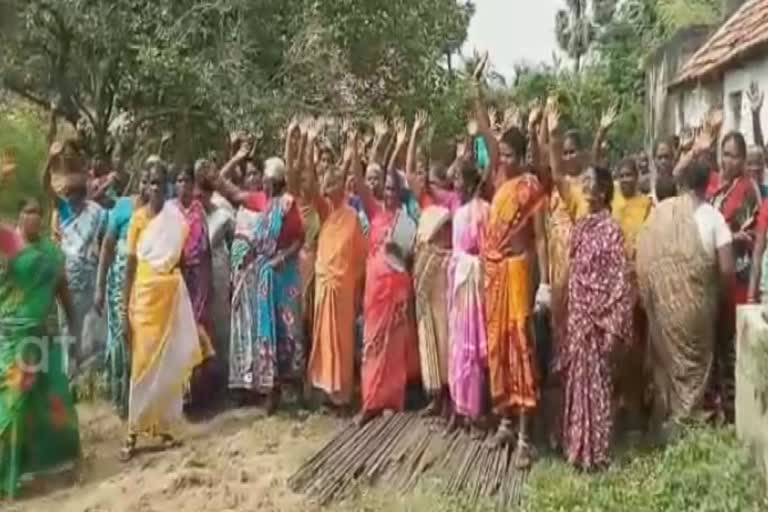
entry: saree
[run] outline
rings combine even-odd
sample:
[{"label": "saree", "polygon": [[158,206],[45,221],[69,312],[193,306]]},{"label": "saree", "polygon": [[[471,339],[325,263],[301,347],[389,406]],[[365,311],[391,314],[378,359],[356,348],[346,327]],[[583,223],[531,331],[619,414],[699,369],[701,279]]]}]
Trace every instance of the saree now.
[{"label": "saree", "polygon": [[414,310],[412,281],[409,273],[399,271],[391,267],[385,256],[385,245],[393,228],[398,214],[408,214],[405,206],[392,212],[378,202],[365,207],[370,222],[369,241],[369,255],[366,267],[366,276],[364,300],[364,318],[363,349],[361,369],[362,379],[362,410],[369,412],[403,409],[407,383],[419,375],[420,367]]},{"label": "saree", "polygon": [[[70,345],[67,355],[66,369],[70,377],[80,371],[103,351],[106,340],[85,340],[83,335],[87,320],[93,320],[96,316],[91,314],[93,308],[101,238],[106,227],[107,215],[105,210],[95,202],[86,199],[80,212],[73,211],[68,202],[58,199],[54,217],[54,235],[64,253],[66,274],[74,315],[71,328],[75,331],[71,334],[63,312],[59,310],[60,332],[72,335],[79,341]],[[90,346],[84,346],[90,341]]]},{"label": "saree", "polygon": [[[645,410],[646,401],[647,377],[645,369],[647,346],[647,324],[646,317],[638,296],[638,301],[634,309],[635,343],[631,344],[630,353],[626,354],[617,375],[616,390],[623,407],[633,414],[637,414]],[[638,194],[628,198],[622,194],[617,182],[614,197],[611,207],[613,217],[620,226],[625,242],[625,250],[631,267],[633,280],[635,277],[635,270],[634,266],[637,234],[642,228],[653,207],[650,195]]]},{"label": "saree", "polygon": [[[287,259],[276,269],[269,262],[278,252],[278,241],[287,215],[297,206],[293,197],[286,194],[280,197],[270,199],[263,214],[256,216],[250,245],[242,265],[252,274],[235,285],[234,293],[239,303],[237,313],[233,302],[233,315],[251,315],[250,319],[237,325],[233,322],[232,339],[236,344],[230,357],[230,387],[255,391],[264,394],[277,389],[282,382],[293,381],[304,374],[304,354],[302,342],[301,305],[301,285],[297,255]],[[252,286],[245,296],[240,288],[245,285]],[[247,299],[247,303],[242,302],[243,297]]]},{"label": "saree", "polygon": [[588,209],[583,193],[581,184],[578,178],[566,177],[569,182],[570,192],[567,202],[560,196],[556,189],[552,191],[549,202],[548,233],[548,255],[551,291],[551,311],[554,366],[557,366],[558,347],[564,336],[567,312],[568,267],[569,261],[568,252],[571,231],[575,222],[585,215]]},{"label": "saree", "polygon": [[662,420],[684,421],[702,409],[713,367],[715,340],[715,322],[719,294],[717,265],[714,256],[707,254],[694,219],[695,203],[688,193],[665,201],[657,206],[638,235],[636,265],[639,289],[643,305],[648,317],[650,334],[649,361],[653,383],[653,414]]},{"label": "saree", "polygon": [[514,256],[508,256],[509,249],[516,237],[525,237],[534,246],[533,215],[544,205],[545,195],[536,178],[531,175],[523,175],[508,180],[497,190],[491,203],[482,252],[484,271],[484,288],[487,328],[488,359],[492,408],[497,414],[504,415],[515,409],[532,409],[536,407],[538,398],[535,350],[529,323],[532,312],[532,286],[530,262],[527,252]]},{"label": "saree", "polygon": [[734,238],[733,247],[736,269],[736,281],[727,300],[722,302],[720,306],[715,358],[714,376],[710,393],[714,408],[723,412],[732,421],[734,417],[735,383],[735,339],[736,307],[747,303],[747,298],[752,262],[756,217],[760,207],[760,193],[756,183],[750,176],[740,176],[731,183],[723,185],[714,195],[712,202],[714,207],[720,210],[734,235],[746,232],[749,236],[747,241]]},{"label": "saree", "polygon": [[428,393],[433,395],[441,392],[448,384],[448,352],[447,269],[451,251],[437,246],[434,242],[434,236],[452,220],[450,210],[437,206],[430,206],[423,210],[418,224],[413,274],[420,361],[423,388]]},{"label": "saree", "polygon": [[[304,332],[312,332],[313,326],[315,279],[315,269],[318,247],[318,239],[321,226],[321,221],[318,210],[312,205],[300,200],[299,208],[305,232],[305,241],[299,253],[299,270],[301,282],[303,322]],[[311,349],[311,341],[308,339],[310,346],[304,348],[306,353]]]},{"label": "saree", "polygon": [[212,282],[210,311],[213,328],[212,333],[213,349],[217,355],[217,361],[224,371],[228,363],[228,359],[230,335],[230,322],[231,308],[230,245],[234,231],[234,214],[226,207],[214,205],[211,211],[207,212],[207,219],[209,242],[211,249],[212,271]]},{"label": "saree", "polygon": [[602,467],[610,461],[610,447],[613,437],[613,367],[614,353],[619,347],[617,343],[629,345],[632,339],[633,325],[633,309],[636,303],[636,294],[632,283],[621,230],[608,211],[604,210],[582,218],[574,227],[570,242],[570,264],[568,286],[568,311],[565,341],[560,350],[560,363],[564,380],[563,442],[568,462],[584,469]]},{"label": "saree", "polygon": [[114,258],[107,274],[106,291],[107,340],[106,355],[106,378],[109,398],[118,411],[121,418],[126,419],[128,410],[128,396],[130,380],[130,352],[126,344],[124,318],[125,320],[123,294],[127,261],[127,249],[126,240],[128,228],[137,199],[129,196],[118,199],[115,205],[108,215],[106,232],[115,238],[116,242]]},{"label": "saree", "polygon": [[47,328],[48,318],[55,305],[55,292],[63,265],[63,256],[57,247],[48,239],[25,245],[18,244],[18,251],[7,252],[7,247],[0,248],[0,495],[12,498],[16,496],[22,476],[65,469],[79,458],[80,452],[78,421],[67,377],[63,369],[64,353],[61,340],[50,337]]},{"label": "saree", "polygon": [[310,384],[326,393],[331,401],[338,406],[350,404],[354,387],[355,359],[355,331],[356,307],[365,267],[367,244],[360,226],[357,213],[353,208],[344,205],[328,212],[322,220],[318,243],[318,252],[315,270],[315,309],[311,352],[308,364],[308,380]]},{"label": "saree", "polygon": [[478,255],[483,244],[483,236],[489,216],[489,204],[477,197],[457,210],[453,222],[453,251],[448,270],[449,352],[449,389],[456,413],[474,419],[479,418],[483,413],[485,399],[487,360],[486,322],[483,295],[483,276],[481,260]]},{"label": "saree", "polygon": [[137,257],[137,267],[129,305],[129,320],[131,332],[131,374],[128,421],[130,434],[155,436],[173,433],[183,415],[184,392],[194,368],[203,361],[195,314],[189,292],[179,266],[189,229],[183,214],[173,202],[166,202],[162,210],[152,218],[148,207],[140,208],[132,217],[127,236],[128,254]]},{"label": "saree", "polygon": [[255,268],[255,259],[253,255],[253,240],[256,226],[263,213],[242,207],[237,212],[235,227],[235,234],[231,249],[231,286],[232,290],[230,332],[228,356],[229,367],[228,376],[228,386],[233,389],[248,389],[253,383],[250,368],[251,347],[256,345],[255,331],[257,311],[257,274]]},{"label": "saree", "polygon": [[652,201],[650,197],[646,195],[640,194],[627,198],[621,193],[617,183],[614,187],[616,191],[611,207],[612,214],[614,218],[618,223],[622,231],[624,238],[626,251],[630,261],[634,261],[635,246],[635,242],[637,235],[651,211],[652,207]]},{"label": "saree", "polygon": [[184,207],[178,199],[172,202],[184,216],[189,232],[184,246],[183,257],[184,264],[182,272],[193,306],[198,327],[204,360],[214,356],[215,352],[211,338],[211,326],[210,307],[212,291],[212,259],[209,229],[204,208],[200,200],[193,200],[188,207]]}]

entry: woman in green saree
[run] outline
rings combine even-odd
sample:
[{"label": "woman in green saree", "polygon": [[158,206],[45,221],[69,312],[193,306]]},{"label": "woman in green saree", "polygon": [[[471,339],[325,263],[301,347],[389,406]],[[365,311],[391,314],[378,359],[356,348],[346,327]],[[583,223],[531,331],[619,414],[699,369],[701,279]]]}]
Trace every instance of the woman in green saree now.
[{"label": "woman in green saree", "polygon": [[72,320],[72,309],[65,278],[63,255],[53,242],[41,235],[42,210],[38,201],[29,199],[21,203],[18,228],[0,224],[0,495],[11,499],[16,496],[22,476],[65,469],[76,461],[80,453],[80,445],[77,418],[67,379],[63,369],[63,348],[61,340],[51,337],[47,327],[56,299],[62,305],[68,320]]}]

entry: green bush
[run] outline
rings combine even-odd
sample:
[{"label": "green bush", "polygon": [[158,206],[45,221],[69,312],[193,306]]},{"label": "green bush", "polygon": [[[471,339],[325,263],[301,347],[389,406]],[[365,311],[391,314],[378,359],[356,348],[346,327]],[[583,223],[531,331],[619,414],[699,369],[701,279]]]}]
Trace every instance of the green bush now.
[{"label": "green bush", "polygon": [[45,129],[34,113],[21,109],[11,108],[7,110],[0,109],[0,150],[11,147],[15,149],[17,154],[17,170],[15,176],[8,183],[4,183],[0,192],[0,217],[14,216],[18,202],[23,197],[31,195],[40,198],[42,193],[40,177],[46,154]]},{"label": "green bush", "polygon": [[535,466],[525,492],[523,512],[755,512],[768,509],[762,478],[757,472],[744,449],[736,438],[732,429],[724,430],[698,428],[690,431],[677,443],[662,449],[636,447],[623,451],[611,467],[603,473],[587,474],[577,471],[563,462],[543,461]]}]

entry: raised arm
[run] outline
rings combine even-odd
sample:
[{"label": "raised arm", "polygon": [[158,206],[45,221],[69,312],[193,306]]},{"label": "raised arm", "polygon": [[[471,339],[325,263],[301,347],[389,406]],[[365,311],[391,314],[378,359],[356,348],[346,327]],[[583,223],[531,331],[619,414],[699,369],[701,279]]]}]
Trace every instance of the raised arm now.
[{"label": "raised arm", "polygon": [[617,107],[612,105],[602,116],[598,128],[596,132],[593,144],[591,158],[591,163],[595,165],[601,161],[602,156],[602,146],[606,139],[607,134],[610,128],[613,124],[617,115]]},{"label": "raised arm", "polygon": [[304,198],[308,203],[317,204],[321,198],[316,171],[316,164],[313,150],[321,127],[319,121],[313,119],[309,121],[306,127],[307,131],[307,148],[304,155],[302,187],[302,194]]},{"label": "raised arm", "polygon": [[386,163],[386,146],[385,142],[388,138],[389,132],[389,126],[383,117],[378,117],[374,119],[374,138],[372,147],[369,156],[369,162],[374,162],[382,166]]},{"label": "raised arm", "polygon": [[284,154],[283,158],[286,168],[286,186],[289,193],[296,195],[299,193],[300,181],[300,171],[296,165],[297,159],[296,155],[300,149],[296,144],[296,140],[297,136],[300,132],[299,120],[294,116],[290,121],[286,129],[285,133]]},{"label": "raised arm", "polygon": [[417,178],[416,171],[416,167],[418,140],[428,120],[427,114],[423,111],[419,111],[416,115],[414,120],[407,152],[406,163],[406,180],[410,189],[417,199],[424,192],[422,189],[423,184]]},{"label": "raised arm", "polygon": [[570,185],[562,170],[563,137],[560,128],[560,113],[556,98],[549,98],[547,102],[546,111],[546,116],[549,133],[550,143],[550,168],[552,181],[558,193],[565,204],[570,204]]},{"label": "raised arm", "polygon": [[234,183],[232,176],[238,167],[248,156],[250,152],[250,148],[244,142],[233,157],[222,168],[218,174],[218,178],[215,185],[218,191],[231,202],[235,204],[241,204],[246,203],[247,193]]},{"label": "raised arm", "polygon": [[532,103],[528,117],[527,132],[529,144],[529,150],[531,157],[531,168],[532,172],[539,176],[542,162],[542,151],[539,142],[539,131],[543,115],[543,110],[539,101],[537,100]]},{"label": "raised arm", "polygon": [[402,118],[397,118],[395,121],[395,133],[396,131],[395,146],[390,158],[387,167],[387,172],[391,172],[397,169],[398,165],[402,165],[403,155],[406,148],[407,140],[407,126],[405,122]]},{"label": "raised arm", "polygon": [[761,125],[760,116],[764,100],[764,93],[759,88],[757,81],[752,81],[747,96],[750,102],[752,119],[754,142],[758,147],[762,148],[765,153],[766,150]]}]

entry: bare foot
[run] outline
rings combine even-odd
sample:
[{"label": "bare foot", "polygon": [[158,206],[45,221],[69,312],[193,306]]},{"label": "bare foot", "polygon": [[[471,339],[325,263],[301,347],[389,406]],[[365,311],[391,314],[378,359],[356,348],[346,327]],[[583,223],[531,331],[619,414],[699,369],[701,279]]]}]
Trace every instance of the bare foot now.
[{"label": "bare foot", "polygon": [[445,433],[447,435],[451,434],[456,431],[459,427],[460,421],[460,417],[456,414],[452,414],[450,417],[448,422],[446,426]]},{"label": "bare foot", "polygon": [[280,391],[276,389],[268,394],[265,401],[265,408],[267,415],[271,416],[275,414],[278,408],[280,400]]},{"label": "bare foot", "polygon": [[365,410],[358,413],[353,420],[354,424],[359,428],[362,428],[366,424],[376,417],[378,413],[374,411],[366,411]]},{"label": "bare foot", "polygon": [[434,398],[425,409],[420,412],[420,417],[429,417],[438,416],[441,411],[441,406],[439,398]]},{"label": "bare foot", "polygon": [[514,433],[506,423],[505,421],[502,421],[498,428],[497,432],[489,439],[485,443],[487,448],[492,449],[496,449],[509,444],[514,440]]},{"label": "bare foot", "polygon": [[515,450],[514,457],[516,469],[525,470],[530,468],[535,457],[535,450],[524,438],[519,438]]},{"label": "bare foot", "polygon": [[483,438],[485,434],[485,430],[481,426],[474,422],[471,423],[470,430],[470,439],[475,440],[479,440]]}]

